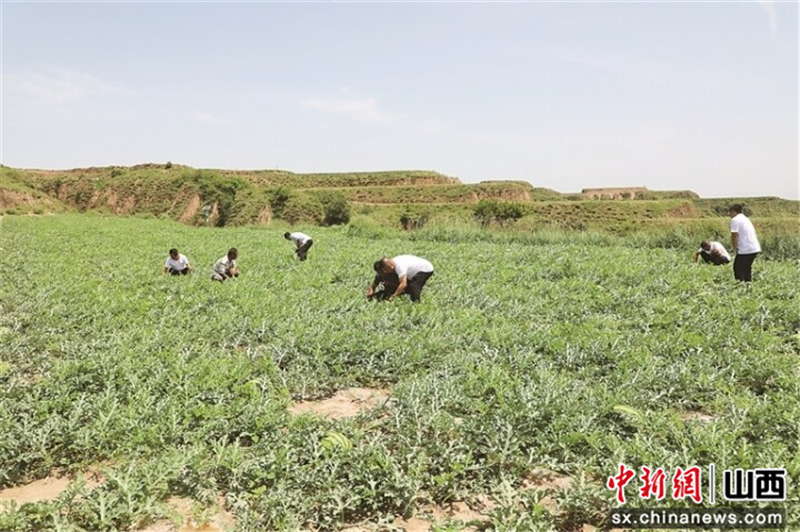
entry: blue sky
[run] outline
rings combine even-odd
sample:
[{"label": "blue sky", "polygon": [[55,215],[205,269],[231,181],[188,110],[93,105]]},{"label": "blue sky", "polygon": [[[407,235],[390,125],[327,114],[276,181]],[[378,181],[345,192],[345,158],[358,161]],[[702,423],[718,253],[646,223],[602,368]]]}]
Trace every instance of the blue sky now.
[{"label": "blue sky", "polygon": [[434,169],[467,182],[513,178],[568,193],[586,187],[643,185],[653,189],[692,189],[704,196],[776,195],[798,199],[798,5],[794,3],[439,3],[435,4],[309,3],[2,3],[2,163],[16,168],[63,168],[170,161],[205,168],[279,168],[299,172]]}]

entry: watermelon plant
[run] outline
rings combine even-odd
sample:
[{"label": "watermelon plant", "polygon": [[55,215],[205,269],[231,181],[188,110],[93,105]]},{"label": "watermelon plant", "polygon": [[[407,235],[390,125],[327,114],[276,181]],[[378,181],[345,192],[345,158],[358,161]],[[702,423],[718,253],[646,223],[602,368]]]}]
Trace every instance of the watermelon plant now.
[{"label": "watermelon plant", "polygon": [[[463,503],[482,512],[484,529],[576,530],[584,525],[603,526],[608,510],[618,504],[604,483],[619,465],[665,467],[716,464],[717,469],[776,467],[788,470],[790,528],[800,526],[797,483],[800,479],[799,275],[797,260],[757,260],[753,284],[735,284],[730,268],[693,266],[690,250],[643,248],[638,240],[485,237],[394,232],[366,234],[343,227],[310,228],[315,244],[307,262],[295,261],[279,227],[191,227],[164,220],[63,215],[44,217],[5,216],[0,233],[0,490],[63,474],[76,480],[55,499],[23,504],[1,500],[0,530],[139,530],[170,515],[170,497],[187,497],[204,509],[221,502],[238,530],[336,530],[354,526],[396,530],[426,507]],[[426,256],[437,268],[419,304],[369,302],[364,297],[376,258],[404,253]],[[292,402],[322,400],[351,387],[381,389],[390,399],[347,418],[290,412]],[[240,276],[225,283],[210,282],[212,264],[230,247],[238,248]],[[196,269],[189,276],[160,276],[168,249],[178,247]],[[444,531],[470,526],[470,520],[454,518],[434,525]],[[668,498],[638,505],[660,507],[686,505]],[[100,482],[83,481],[86,471],[99,471]],[[543,469],[560,481],[540,480]]]}]

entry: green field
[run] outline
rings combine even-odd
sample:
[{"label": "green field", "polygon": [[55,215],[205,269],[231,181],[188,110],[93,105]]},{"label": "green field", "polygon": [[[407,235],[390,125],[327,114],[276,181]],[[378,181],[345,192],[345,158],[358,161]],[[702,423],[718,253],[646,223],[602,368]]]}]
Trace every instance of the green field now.
[{"label": "green field", "polygon": [[[731,268],[693,266],[690,249],[669,249],[633,238],[561,233],[515,236],[500,232],[389,232],[369,226],[306,229],[316,240],[306,263],[297,263],[280,227],[192,227],[165,220],[73,215],[0,217],[0,488],[23,485],[48,476],[101,471],[99,484],[77,481],[53,501],[7,506],[0,516],[0,530],[137,530],[171,516],[169,498],[191,499],[198,515],[219,504],[233,515],[236,530],[398,530],[427,509],[458,503],[481,513],[479,530],[581,530],[584,525],[601,526],[615,494],[603,486],[620,462],[634,468],[716,465],[717,469],[783,467],[789,471],[787,509],[792,529],[800,528],[800,335],[800,270],[796,256],[768,255],[755,262],[753,284],[734,283]],[[374,259],[403,253],[425,256],[437,267],[417,306],[404,300],[380,304],[364,300]],[[294,401],[323,399],[351,387],[379,389],[390,398],[356,416],[339,420],[288,411]],[[239,248],[241,278],[222,284],[210,282],[211,264],[231,246]],[[198,271],[185,278],[161,277],[161,267],[171,246],[186,254]],[[636,480],[626,490],[634,506],[688,506],[688,501],[639,501]],[[441,520],[434,530],[459,530],[471,523],[455,518]]]}]

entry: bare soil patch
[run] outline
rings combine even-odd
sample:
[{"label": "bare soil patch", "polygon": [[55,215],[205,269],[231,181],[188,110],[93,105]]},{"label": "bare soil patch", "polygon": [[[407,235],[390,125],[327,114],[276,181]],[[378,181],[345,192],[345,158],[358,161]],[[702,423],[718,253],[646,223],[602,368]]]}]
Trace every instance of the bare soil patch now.
[{"label": "bare soil patch", "polygon": [[364,411],[373,409],[385,403],[388,399],[389,395],[388,391],[379,389],[361,388],[348,388],[337,392],[336,394],[329,398],[317,401],[303,401],[294,403],[288,410],[291,414],[298,415],[308,413],[315,414],[330,419],[340,419],[353,417]]},{"label": "bare soil patch", "polygon": [[234,515],[223,509],[224,501],[220,498],[215,506],[198,512],[194,500],[183,497],[171,497],[166,503],[170,512],[174,515],[172,519],[162,519],[154,522],[137,532],[222,532],[233,528],[235,520]]},{"label": "bare soil patch", "polygon": [[700,217],[695,208],[693,203],[685,203],[685,204],[670,210],[667,213],[668,216],[674,218],[695,218]]},{"label": "bare soil patch", "polygon": [[[473,509],[465,502],[459,501],[444,506],[436,505],[427,505],[418,509],[414,516],[408,519],[395,519],[390,525],[391,530],[401,529],[407,532],[429,532],[434,524],[441,525],[448,521],[459,521],[465,524],[478,521],[487,521],[490,517],[478,511]],[[386,524],[370,523],[363,523],[342,528],[342,532],[369,532],[388,529]],[[478,527],[468,526],[462,530],[469,531],[475,531]]]},{"label": "bare soil patch", "polygon": [[[449,520],[456,520],[465,523],[488,520],[488,516],[471,508],[464,502],[455,502],[447,506],[431,505],[420,508],[416,515],[407,520],[399,519],[394,521],[395,525],[403,528],[408,532],[428,532],[432,527],[432,523],[441,524]],[[475,530],[475,527],[467,527],[463,530]]]},{"label": "bare soil patch", "polygon": [[136,198],[133,194],[126,197],[123,203],[116,211],[119,214],[127,214],[132,213],[136,204]]},{"label": "bare soil patch", "polygon": [[709,423],[715,420],[716,417],[700,411],[684,411],[679,413],[679,417],[684,421],[696,421],[700,423]]},{"label": "bare soil patch", "polygon": [[201,205],[201,199],[199,195],[196,195],[192,197],[180,218],[178,222],[185,223],[191,222],[194,218]]},{"label": "bare soil patch", "polygon": [[264,206],[259,212],[258,218],[258,222],[262,224],[266,224],[272,221],[272,214],[271,210],[268,206]]},{"label": "bare soil patch", "polygon": [[24,192],[2,189],[4,190],[0,190],[0,206],[4,209],[8,209],[20,206],[34,207],[38,205],[52,206],[53,202],[47,198],[38,198],[30,194]]},{"label": "bare soil patch", "polygon": [[[572,489],[573,483],[572,478],[544,468],[535,468],[530,472],[528,476],[523,482],[521,488],[523,490],[534,490],[538,491],[551,490],[556,491]],[[557,507],[555,501],[551,495],[547,495],[541,500],[541,504],[549,511],[554,514],[557,513]]]},{"label": "bare soil patch", "polygon": [[[75,476],[55,474],[20,486],[11,487],[0,490],[0,512],[3,512],[3,503],[14,501],[18,506],[29,503],[52,501],[58,498],[77,478]],[[86,483],[86,487],[91,489],[99,485],[105,480],[102,474],[97,471],[91,470],[80,475]]]}]

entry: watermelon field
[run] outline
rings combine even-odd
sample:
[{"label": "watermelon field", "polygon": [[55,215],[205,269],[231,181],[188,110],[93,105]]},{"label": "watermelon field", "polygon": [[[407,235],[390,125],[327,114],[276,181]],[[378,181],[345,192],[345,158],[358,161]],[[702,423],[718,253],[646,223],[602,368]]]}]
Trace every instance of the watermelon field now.
[{"label": "watermelon field", "polygon": [[[280,531],[523,530],[589,531],[602,528],[617,500],[605,483],[621,462],[638,471],[639,467],[786,468],[788,477],[787,515],[790,529],[800,528],[800,268],[796,257],[763,254],[755,263],[753,284],[735,283],[731,268],[692,265],[693,248],[645,246],[638,240],[565,233],[544,239],[462,238],[459,234],[374,231],[354,227],[302,228],[315,238],[307,262],[297,262],[280,226],[190,227],[169,220],[66,214],[51,216],[3,216],[0,223],[0,530],[276,530]],[[405,253],[428,258],[436,268],[417,306],[404,299],[382,304],[365,300],[375,259]],[[210,268],[231,246],[239,249],[240,278],[213,284]],[[161,276],[168,248],[186,254],[196,271],[185,277]],[[630,507],[694,507],[690,500],[639,500],[636,479],[626,488]],[[17,497],[26,486],[64,486],[48,496]]]}]

